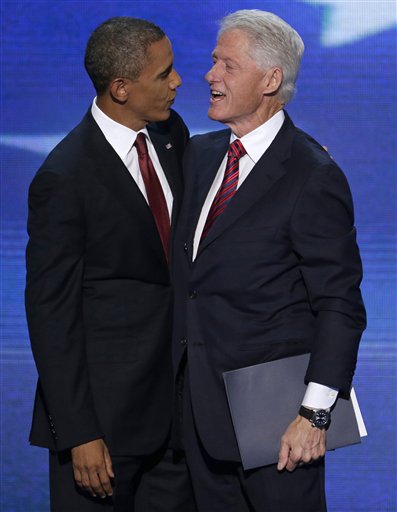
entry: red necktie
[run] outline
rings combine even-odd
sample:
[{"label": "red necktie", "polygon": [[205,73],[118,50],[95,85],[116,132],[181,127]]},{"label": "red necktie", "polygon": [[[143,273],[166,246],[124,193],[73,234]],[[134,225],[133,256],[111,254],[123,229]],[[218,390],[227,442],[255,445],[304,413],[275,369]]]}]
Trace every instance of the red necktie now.
[{"label": "red necktie", "polygon": [[168,210],[163,190],[149,155],[144,133],[139,133],[134,144],[138,154],[140,171],[144,182],[149,205],[153,214],[162,243],[167,260],[168,258],[169,239],[170,229],[170,222]]},{"label": "red necktie", "polygon": [[216,219],[225,209],[227,205],[237,190],[239,175],[239,159],[246,154],[246,151],[240,140],[236,139],[233,143],[230,144],[228,151],[228,157],[225,172],[222,183],[214,199],[209,211],[203,231],[201,236],[201,240],[205,238]]}]

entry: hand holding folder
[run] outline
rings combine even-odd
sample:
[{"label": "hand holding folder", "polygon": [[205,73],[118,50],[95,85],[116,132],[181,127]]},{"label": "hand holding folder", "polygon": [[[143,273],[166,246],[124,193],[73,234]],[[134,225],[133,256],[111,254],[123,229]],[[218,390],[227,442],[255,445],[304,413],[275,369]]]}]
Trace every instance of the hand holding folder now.
[{"label": "hand holding folder", "polygon": [[[304,354],[226,372],[223,375],[231,415],[244,470],[277,463],[281,436],[289,425],[297,415],[305,390],[304,378],[309,361],[310,355]],[[361,443],[360,434],[352,401],[339,398],[334,407],[331,414],[331,423],[327,431],[327,450],[332,450],[344,446]]]}]

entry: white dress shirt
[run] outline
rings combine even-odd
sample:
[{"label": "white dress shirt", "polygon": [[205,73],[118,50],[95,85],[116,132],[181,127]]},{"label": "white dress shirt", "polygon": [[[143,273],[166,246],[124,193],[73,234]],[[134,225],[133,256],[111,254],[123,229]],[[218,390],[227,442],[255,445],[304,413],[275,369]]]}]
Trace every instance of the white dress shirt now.
[{"label": "white dress shirt", "polygon": [[[285,116],[282,109],[266,122],[244,136],[240,139],[247,153],[239,160],[239,177],[237,189],[241,186],[253,168],[271,144],[279,131],[284,122]],[[338,394],[338,390],[313,382],[309,382],[302,403],[305,407],[316,409],[329,409],[334,403]],[[215,178],[204,203],[201,212],[196,229],[193,245],[193,262],[196,257],[202,232],[211,206],[217,192],[222,182],[226,166],[227,158],[226,154],[216,174]],[[232,132],[230,139],[230,143],[239,138]]]},{"label": "white dress shirt", "polygon": [[115,121],[109,117],[96,105],[96,97],[93,101],[91,111],[93,117],[107,140],[125,165],[141,192],[147,202],[148,202],[145,186],[140,170],[137,152],[134,143],[139,132],[145,135],[149,155],[151,159],[156,173],[159,179],[165,198],[170,218],[172,213],[173,198],[171,190],[166,177],[160,163],[154,147],[150,139],[147,129],[143,128],[137,132]]}]

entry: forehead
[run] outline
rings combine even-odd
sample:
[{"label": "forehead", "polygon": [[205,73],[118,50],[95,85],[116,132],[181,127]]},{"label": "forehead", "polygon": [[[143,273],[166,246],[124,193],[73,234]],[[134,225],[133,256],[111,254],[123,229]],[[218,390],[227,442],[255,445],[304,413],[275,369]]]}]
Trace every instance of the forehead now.
[{"label": "forehead", "polygon": [[237,55],[246,54],[250,55],[252,53],[251,49],[252,43],[249,37],[246,32],[240,29],[231,29],[224,32],[218,37],[217,44],[213,52],[217,57],[221,56],[217,54],[227,54],[228,56],[233,54]]},{"label": "forehead", "polygon": [[171,43],[167,37],[164,38],[151,44],[148,49],[147,54],[147,59],[146,63],[145,68],[158,67],[167,67],[172,62],[173,58],[173,54],[172,47]]}]

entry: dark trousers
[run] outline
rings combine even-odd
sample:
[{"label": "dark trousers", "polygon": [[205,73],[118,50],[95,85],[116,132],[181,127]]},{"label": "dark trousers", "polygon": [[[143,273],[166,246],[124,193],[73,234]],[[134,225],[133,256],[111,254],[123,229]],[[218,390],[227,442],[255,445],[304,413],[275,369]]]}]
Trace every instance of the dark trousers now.
[{"label": "dark trousers", "polygon": [[240,463],[214,460],[206,451],[200,440],[196,427],[191,404],[190,391],[187,372],[185,372],[182,385],[179,381],[181,411],[179,416],[188,467],[191,475],[198,512],[326,512],[324,477],[324,460],[298,468],[292,474],[287,471],[278,472],[275,465],[267,466],[254,470],[244,471]]},{"label": "dark trousers", "polygon": [[51,512],[196,512],[193,498],[192,489],[184,458],[180,452],[176,453],[169,449],[164,449],[148,457],[112,457],[113,470],[115,475],[113,496],[102,499],[93,497],[78,488],[74,481],[70,452],[64,452],[60,454],[50,452],[50,496]]}]

